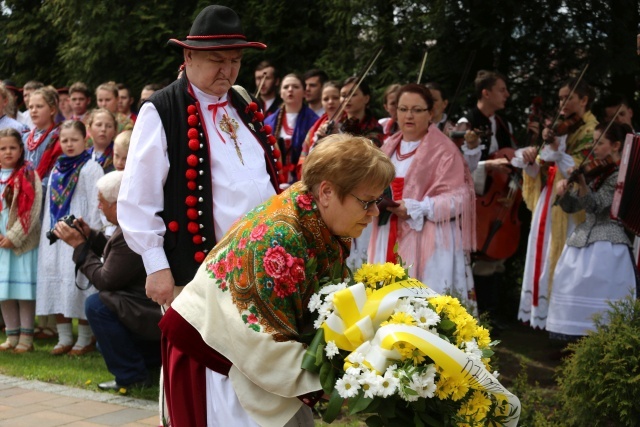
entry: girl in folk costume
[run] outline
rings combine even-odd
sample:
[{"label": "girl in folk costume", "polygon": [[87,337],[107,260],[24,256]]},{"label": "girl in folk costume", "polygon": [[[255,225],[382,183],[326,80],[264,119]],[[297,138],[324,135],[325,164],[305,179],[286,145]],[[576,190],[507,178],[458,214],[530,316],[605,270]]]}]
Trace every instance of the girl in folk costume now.
[{"label": "girl in folk costume", "polygon": [[322,106],[325,111],[321,117],[316,121],[307,134],[304,141],[297,167],[298,175],[301,179],[301,172],[305,159],[317,141],[327,135],[327,129],[329,121],[333,117],[339,106],[340,102],[340,88],[339,84],[333,81],[328,81],[323,86],[321,98]]},{"label": "girl in folk costume", "polygon": [[560,207],[569,214],[584,209],[586,213],[586,221],[578,225],[567,241],[558,262],[555,272],[546,327],[552,338],[572,341],[594,330],[593,315],[608,311],[608,301],[616,301],[636,291],[636,277],[633,257],[630,251],[631,243],[622,226],[609,216],[617,180],[622,146],[627,133],[632,133],[632,128],[626,124],[612,123],[608,131],[603,123],[596,127],[594,138],[597,142],[594,148],[594,156],[603,166],[595,166],[589,177],[591,181],[587,184],[584,173],[578,173],[575,189],[570,189],[566,179],[561,180],[557,185]]},{"label": "girl in folk costume", "polygon": [[[519,167],[524,167],[523,198],[528,207],[533,213],[527,251],[518,317],[522,321],[529,322],[533,328],[545,328],[548,310],[548,298],[552,288],[555,268],[566,241],[576,225],[584,220],[584,212],[566,213],[558,206],[553,206],[556,195],[555,184],[569,175],[570,170],[580,163],[589,152],[593,139],[593,132],[597,123],[596,118],[589,110],[593,95],[591,87],[583,80],[570,79],[559,88],[559,100],[564,122],[554,131],[548,128],[543,130],[543,138],[548,141],[537,157],[537,147],[529,147],[517,151],[513,163]],[[558,137],[555,133],[564,133]]]},{"label": "girl in folk costume", "polygon": [[114,139],[116,135],[116,130],[117,124],[115,116],[108,110],[104,108],[98,108],[91,112],[87,122],[89,134],[92,136],[93,144],[88,151],[92,159],[99,163],[105,173],[115,170],[113,163]]},{"label": "girl in folk costume", "polygon": [[385,140],[399,130],[397,119],[397,100],[398,92],[401,86],[402,85],[396,83],[387,87],[383,95],[383,107],[388,112],[390,117],[383,118],[378,121],[383,129],[383,139]]},{"label": "girl in folk costume", "polygon": [[58,98],[57,91],[52,87],[48,86],[36,90],[32,93],[29,99],[29,110],[31,118],[34,124],[34,129],[23,137],[25,144],[25,159],[32,164],[42,181],[42,185],[46,187],[49,175],[56,161],[62,152],[59,142],[59,129],[55,123],[55,117],[57,113],[57,108]]},{"label": "girl in folk costume", "polygon": [[[76,274],[73,259],[73,247],[59,240],[51,243],[46,234],[62,218],[71,214],[82,218],[92,229],[99,229],[102,225],[98,209],[97,180],[104,174],[101,167],[85,149],[86,128],[81,121],[66,121],[61,126],[60,141],[63,152],[52,171],[47,189],[42,232],[40,238],[37,286],[36,311],[38,315],[56,314],[59,341],[50,354],[57,355],[66,354],[81,355],[95,349],[94,340],[84,312],[84,304],[86,297],[96,292],[82,273]],[[79,336],[74,347],[73,342],[71,318],[79,318],[78,332]]]},{"label": "girl in folk costume", "polygon": [[398,205],[386,207],[391,214],[387,221],[383,220],[374,223],[369,252],[369,263],[397,262],[394,248],[397,243],[397,253],[410,268],[410,276],[422,281],[437,292],[453,294],[474,305],[473,282],[469,266],[469,253],[475,249],[475,195],[472,177],[464,159],[456,145],[439,130],[436,125],[430,123],[433,101],[429,89],[422,85],[408,84],[400,89],[398,95],[398,123],[401,131],[389,138],[381,148],[390,158],[396,169],[396,176],[391,186],[394,200]]},{"label": "girl in folk costume", "polygon": [[[371,90],[366,82],[362,82],[354,94],[345,107],[346,118],[343,118],[342,123],[339,129],[341,133],[349,133],[354,135],[363,136],[371,140],[378,146],[382,146],[383,136],[383,131],[381,126],[371,112],[368,107],[371,95]],[[350,77],[345,80],[340,91],[341,103],[345,100],[357,81],[357,77]]]},{"label": "girl in folk costume", "polygon": [[448,106],[448,96],[440,84],[436,82],[430,82],[424,85],[429,89],[434,101],[433,114],[432,121],[438,128],[440,130],[447,135],[454,129],[454,125],[448,117],[447,113],[445,112]]},{"label": "girl in folk costume", "polygon": [[303,104],[305,86],[302,78],[295,74],[288,74],[282,81],[280,92],[283,103],[279,109],[265,120],[265,125],[269,125],[273,129],[273,134],[278,140],[278,154],[274,153],[275,157],[279,158],[282,168],[278,174],[281,186],[285,188],[299,179],[296,172],[296,168],[300,157],[304,140],[309,130],[318,119],[317,115],[307,106]]},{"label": "girl in folk costume", "polygon": [[24,353],[33,350],[37,261],[37,250],[40,231],[40,223],[39,219],[42,201],[42,186],[37,174],[24,159],[24,145],[19,132],[13,128],[0,130],[0,289],[0,305],[6,327],[7,341],[0,345],[0,351],[13,350],[14,353]]},{"label": "girl in folk costume", "polygon": [[97,107],[109,110],[116,118],[117,122],[116,135],[125,130],[133,130],[133,120],[118,111],[118,90],[117,85],[113,82],[107,82],[98,86],[95,91]]}]

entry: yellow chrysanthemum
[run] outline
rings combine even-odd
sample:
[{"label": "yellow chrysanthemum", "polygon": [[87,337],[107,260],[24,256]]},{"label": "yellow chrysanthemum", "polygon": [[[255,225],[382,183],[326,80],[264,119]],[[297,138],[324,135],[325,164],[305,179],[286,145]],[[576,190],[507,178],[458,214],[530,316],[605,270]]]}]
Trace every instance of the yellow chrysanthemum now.
[{"label": "yellow chrysanthemum", "polygon": [[416,323],[415,319],[410,315],[405,312],[397,312],[392,315],[388,322],[390,324],[396,324],[415,325]]},{"label": "yellow chrysanthemum", "polygon": [[460,400],[465,397],[469,390],[469,383],[462,379],[457,380],[451,380],[451,386],[452,392],[451,396],[452,400],[456,401]]},{"label": "yellow chrysanthemum", "polygon": [[489,331],[485,328],[481,326],[478,326],[474,335],[476,339],[479,348],[482,349],[488,348],[491,342]]}]

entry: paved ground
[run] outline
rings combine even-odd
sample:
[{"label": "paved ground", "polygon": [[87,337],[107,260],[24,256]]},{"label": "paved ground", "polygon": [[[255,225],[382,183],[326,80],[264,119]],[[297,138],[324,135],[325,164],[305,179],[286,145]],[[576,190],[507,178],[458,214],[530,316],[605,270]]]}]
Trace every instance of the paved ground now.
[{"label": "paved ground", "polygon": [[117,426],[122,427],[138,427],[159,426],[157,403],[151,401],[129,398],[111,393],[95,392],[40,382],[0,375],[0,426],[23,427],[51,427],[58,426],[91,427]]}]

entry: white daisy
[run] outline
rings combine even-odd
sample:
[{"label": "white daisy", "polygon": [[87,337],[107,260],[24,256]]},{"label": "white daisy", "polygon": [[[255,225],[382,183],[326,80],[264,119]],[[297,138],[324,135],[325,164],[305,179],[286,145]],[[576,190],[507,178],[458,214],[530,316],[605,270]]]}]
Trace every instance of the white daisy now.
[{"label": "white daisy", "polygon": [[474,361],[481,362],[482,356],[482,350],[479,349],[476,341],[473,339],[472,341],[464,342],[464,348],[465,352],[469,357],[470,359]]},{"label": "white daisy", "polygon": [[339,354],[339,350],[334,341],[328,341],[325,347],[325,353],[328,358],[331,359],[336,355]]},{"label": "white daisy", "polygon": [[378,375],[374,372],[368,370],[364,370],[358,379],[364,392],[364,396],[368,398],[372,398],[379,395],[382,391],[382,387],[383,377]]},{"label": "white daisy", "polygon": [[308,304],[308,309],[309,307],[310,312],[314,312],[318,310],[320,307],[322,303],[322,299],[320,295],[321,294],[315,293],[317,294],[312,295]]},{"label": "white daisy", "polygon": [[419,327],[426,329],[436,326],[440,321],[440,316],[436,312],[431,309],[427,307],[422,307],[416,310],[415,318]]},{"label": "white daisy", "polygon": [[344,399],[356,396],[360,388],[360,384],[355,376],[346,374],[341,378],[336,381],[335,387],[338,391],[340,396]]},{"label": "white daisy", "polygon": [[399,383],[399,379],[394,375],[394,371],[387,371],[382,379],[380,386],[379,396],[385,398],[393,395],[396,391]]}]

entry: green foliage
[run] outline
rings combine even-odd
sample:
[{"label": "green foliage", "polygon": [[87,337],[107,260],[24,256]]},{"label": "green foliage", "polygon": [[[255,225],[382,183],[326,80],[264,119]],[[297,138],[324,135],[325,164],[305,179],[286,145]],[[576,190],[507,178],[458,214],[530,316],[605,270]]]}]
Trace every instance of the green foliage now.
[{"label": "green foliage", "polygon": [[[297,1],[275,0],[217,0],[218,4],[230,6],[240,14],[248,39],[266,42],[267,51],[246,50],[238,82],[251,90],[255,89],[253,71],[260,60],[271,59],[282,74],[293,71],[302,72],[315,67],[324,69],[332,79],[340,80],[359,72],[377,46],[383,46],[383,53],[366,80],[373,90],[372,107],[377,114],[383,114],[380,99],[387,84],[416,81],[424,52],[429,51],[423,82],[438,81],[451,96],[460,83],[461,90],[452,113],[454,118],[475,101],[472,89],[473,78],[479,69],[496,69],[507,75],[512,96],[505,112],[515,126],[517,139],[524,143],[526,110],[535,96],[543,96],[545,112],[552,115],[557,110],[557,84],[590,63],[585,79],[601,90],[608,89],[633,97],[640,64],[635,52],[636,23],[640,20],[640,4],[636,1],[535,0],[523,2],[498,2],[486,0],[301,0]],[[181,53],[166,46],[168,38],[185,37],[196,14],[212,2],[203,0],[143,0],[132,2],[125,0],[5,0],[0,16],[0,76],[22,84],[33,78],[60,86],[82,79],[92,87],[107,80],[129,83],[136,93],[147,82],[172,82],[182,61]],[[465,65],[472,58],[469,76],[461,80]]]},{"label": "green foliage", "polygon": [[596,331],[571,346],[575,354],[563,363],[559,374],[560,398],[564,405],[567,423],[572,426],[610,426],[637,426],[640,419],[640,301],[628,298],[612,304],[608,313],[609,323],[602,318],[596,320]]},{"label": "green foliage", "polygon": [[537,380],[532,386],[529,382],[529,378],[527,374],[527,367],[525,363],[521,362],[521,370],[515,380],[511,390],[514,394],[518,396],[522,404],[521,414],[519,420],[519,426],[526,427],[558,427],[563,426],[562,417],[559,413],[560,407],[555,391],[540,388]]}]

